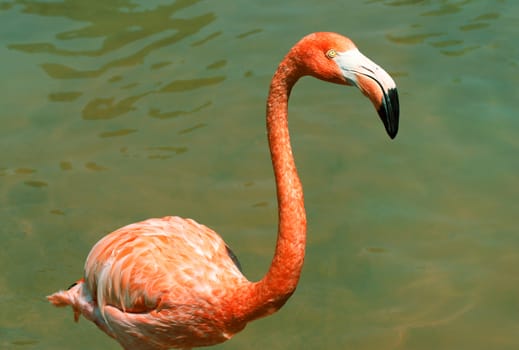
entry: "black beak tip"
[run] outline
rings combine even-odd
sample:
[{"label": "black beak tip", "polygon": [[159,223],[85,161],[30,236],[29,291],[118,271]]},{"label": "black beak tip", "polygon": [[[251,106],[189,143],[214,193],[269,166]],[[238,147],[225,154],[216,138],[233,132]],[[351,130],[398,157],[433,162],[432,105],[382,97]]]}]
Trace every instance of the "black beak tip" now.
[{"label": "black beak tip", "polygon": [[385,127],[387,133],[391,139],[395,138],[398,132],[399,122],[399,102],[397,90],[396,88],[390,88],[384,96],[384,102],[377,111]]}]

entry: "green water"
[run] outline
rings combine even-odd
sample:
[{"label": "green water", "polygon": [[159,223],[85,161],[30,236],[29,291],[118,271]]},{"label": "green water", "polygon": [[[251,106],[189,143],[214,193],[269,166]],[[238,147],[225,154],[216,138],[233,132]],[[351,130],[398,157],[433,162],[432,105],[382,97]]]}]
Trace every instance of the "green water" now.
[{"label": "green water", "polygon": [[219,349],[519,349],[519,236],[516,229],[519,194],[519,120],[517,112],[519,69],[519,1],[436,1],[404,0],[351,2],[284,1],[231,2],[203,1],[19,1],[0,1],[1,118],[0,137],[0,349],[119,349],[116,343],[83,319],[74,325],[71,309],[53,309],[43,297],[81,278],[83,263],[92,245],[105,234],[121,226],[144,218],[177,215],[194,218],[218,231],[238,255],[249,279],[259,279],[268,268],[275,244],[276,200],[264,127],[264,106],[269,80],[280,59],[297,40],[309,32],[328,30],[350,35],[363,52],[394,75],[401,97],[401,124],[399,136],[390,142],[369,101],[353,89],[304,78],[293,92],[290,111],[294,151],[304,186],[309,226],[307,256],[299,288],[279,314],[253,323]]}]

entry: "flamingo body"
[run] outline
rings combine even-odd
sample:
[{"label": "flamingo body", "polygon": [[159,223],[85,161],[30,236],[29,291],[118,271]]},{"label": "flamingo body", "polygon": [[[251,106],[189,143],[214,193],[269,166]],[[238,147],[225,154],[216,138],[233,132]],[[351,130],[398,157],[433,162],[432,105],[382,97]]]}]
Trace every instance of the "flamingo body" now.
[{"label": "flamingo body", "polygon": [[94,323],[104,332],[115,339],[126,349],[162,350],[173,348],[185,349],[221,343],[243,329],[252,320],[269,315],[281,308],[296,289],[304,261],[306,238],[306,218],[302,188],[294,162],[288,129],[288,99],[293,86],[302,76],[309,75],[328,82],[358,87],[373,103],[390,137],[395,137],[398,129],[399,108],[396,87],[390,76],[376,64],[360,53],[351,40],[336,33],[314,33],[305,37],[293,47],[281,62],[272,79],[267,104],[267,132],[277,191],[279,223],[276,247],[270,268],[259,282],[250,282],[241,273],[234,256],[221,237],[212,230],[189,219],[174,217],[151,219],[125,226],[102,238],[92,249],[85,263],[84,277],[67,290],[48,295],[48,300],[56,306],[72,306],[76,322],[81,314]]},{"label": "flamingo body", "polygon": [[69,304],[68,300],[80,312],[128,349],[161,348],[161,344],[173,344],[177,347],[210,345],[223,342],[245,327],[245,322],[233,318],[236,305],[232,305],[234,291],[249,283],[240,271],[227,246],[220,236],[212,230],[191,220],[178,217],[164,217],[127,225],[102,238],[92,249],[85,263],[85,277],[69,290],[53,296],[50,300],[54,303]]}]

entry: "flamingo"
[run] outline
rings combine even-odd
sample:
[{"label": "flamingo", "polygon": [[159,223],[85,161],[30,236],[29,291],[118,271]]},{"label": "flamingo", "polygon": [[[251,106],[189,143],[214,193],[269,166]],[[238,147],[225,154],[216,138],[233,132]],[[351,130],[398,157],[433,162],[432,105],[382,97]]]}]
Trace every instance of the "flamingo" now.
[{"label": "flamingo", "polygon": [[96,243],[87,257],[84,269],[84,276],[67,290],[58,291],[46,298],[57,307],[71,305],[75,321],[82,315],[115,340],[125,349],[160,350],[174,348],[187,349],[217,344],[225,341],[244,328],[248,322],[274,313],[282,307],[294,292],[299,280],[304,260],[306,239],[306,219],[302,186],[296,170],[290,142],[288,126],[288,100],[292,88],[299,78],[308,75],[328,82],[358,87],[364,95],[371,100],[391,139],[397,135],[399,116],[399,101],[395,83],[389,74],[360,52],[351,40],[337,33],[321,32],[304,36],[288,53],[280,63],[271,81],[266,116],[269,145],[276,183],[278,207],[278,233],[275,253],[268,271],[260,281],[250,282],[241,272],[236,257],[217,233],[193,220],[172,216],[150,219],[123,227],[107,235]]}]

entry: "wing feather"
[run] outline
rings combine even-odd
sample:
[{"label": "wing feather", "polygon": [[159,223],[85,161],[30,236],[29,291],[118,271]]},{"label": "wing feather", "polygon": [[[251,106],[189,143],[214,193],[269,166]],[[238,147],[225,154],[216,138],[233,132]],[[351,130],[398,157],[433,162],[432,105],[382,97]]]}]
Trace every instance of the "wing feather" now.
[{"label": "wing feather", "polygon": [[96,296],[100,311],[105,319],[104,306],[109,305],[115,307],[124,312],[143,313],[155,310],[161,303],[167,305],[166,299],[173,300],[175,305],[181,304],[195,303],[199,300],[217,302],[211,299],[219,296],[223,290],[247,281],[229,255],[227,247],[219,235],[210,229],[191,220],[177,217],[166,217],[159,219],[150,219],[139,223],[128,225],[102,238],[92,249],[85,264],[85,280],[92,294]]}]

